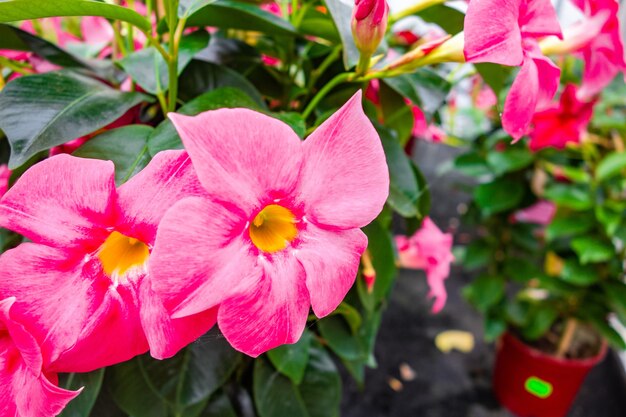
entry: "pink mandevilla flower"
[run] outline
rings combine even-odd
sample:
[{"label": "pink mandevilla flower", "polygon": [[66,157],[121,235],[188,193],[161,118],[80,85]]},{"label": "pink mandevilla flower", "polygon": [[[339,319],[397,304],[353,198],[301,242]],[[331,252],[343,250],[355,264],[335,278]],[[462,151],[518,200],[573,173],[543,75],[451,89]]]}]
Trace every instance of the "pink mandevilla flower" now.
[{"label": "pink mandevilla flower", "polygon": [[44,363],[40,347],[32,336],[21,323],[15,320],[13,309],[15,298],[8,298],[0,301],[0,415],[4,417],[49,417],[58,415],[70,401],[78,395],[81,391],[68,391],[57,387],[57,374],[44,371]]},{"label": "pink mandevilla flower", "polygon": [[388,14],[389,9],[386,0],[356,0],[352,18],[351,26],[355,43],[360,52],[370,55],[373,54],[384,37],[387,26]]},{"label": "pink mandevilla flower", "polygon": [[537,42],[538,38],[550,35],[561,37],[561,32],[555,11],[549,0],[471,0],[465,19],[465,43],[464,52],[467,62],[476,63],[488,62],[510,66],[522,66],[511,88],[505,103],[502,119],[504,129],[516,140],[526,134],[533,115],[537,108],[550,101],[558,89],[560,73],[560,69],[541,53]]},{"label": "pink mandevilla flower", "polygon": [[624,49],[618,16],[619,4],[618,0],[573,0],[574,4],[591,20],[599,17],[602,24],[599,34],[591,38],[590,42],[581,50],[585,63],[583,75],[583,84],[579,92],[581,98],[590,98],[600,93],[615,77],[618,73],[626,71],[626,62],[624,56]]},{"label": "pink mandevilla flower", "polygon": [[215,311],[207,310],[199,315],[172,321],[152,291],[148,269],[158,224],[166,210],[182,197],[201,195],[202,191],[186,153],[182,151],[166,151],[158,154],[143,171],[116,189],[113,162],[57,155],[30,168],[0,200],[0,225],[22,234],[32,241],[6,252],[0,259],[0,297],[17,297],[14,309],[16,316],[28,323],[34,336],[41,344],[51,369],[60,372],[84,372],[127,360],[150,349],[155,358],[169,357],[208,330],[215,321]]},{"label": "pink mandevilla flower", "polygon": [[546,109],[536,113],[532,119],[533,128],[529,134],[530,138],[529,147],[534,151],[540,150],[547,147],[553,147],[559,149],[563,149],[569,143],[579,143],[583,134],[591,120],[593,113],[594,101],[588,102],[580,101],[577,97],[577,90],[575,85],[570,84],[566,86],[562,94],[559,102]]},{"label": "pink mandevilla flower", "polygon": [[518,222],[527,223],[531,223],[546,226],[551,223],[556,213],[556,206],[552,201],[541,200],[528,207],[518,211],[513,214],[513,220]]},{"label": "pink mandevilla flower", "polygon": [[170,113],[208,197],[185,198],[169,210],[160,225],[150,267],[154,289],[162,298],[167,309],[177,318],[199,313],[219,304],[218,325],[233,347],[253,357],[282,344],[296,342],[304,330],[310,306],[318,317],[326,316],[338,306],[355,280],[361,256],[367,245],[367,237],[359,228],[371,222],[381,211],[388,194],[389,176],[382,145],[374,128],[362,111],[360,91],[303,142],[288,125],[271,117],[246,109],[224,109],[206,112],[194,117]]},{"label": "pink mandevilla flower", "polygon": [[450,273],[450,264],[455,260],[451,251],[453,243],[453,236],[447,233],[443,233],[430,218],[425,218],[420,229],[413,236],[409,237],[400,235],[395,238],[398,250],[400,267],[425,270],[430,291],[429,297],[436,299],[431,310],[435,313],[440,312],[446,304],[447,294],[444,283]]}]

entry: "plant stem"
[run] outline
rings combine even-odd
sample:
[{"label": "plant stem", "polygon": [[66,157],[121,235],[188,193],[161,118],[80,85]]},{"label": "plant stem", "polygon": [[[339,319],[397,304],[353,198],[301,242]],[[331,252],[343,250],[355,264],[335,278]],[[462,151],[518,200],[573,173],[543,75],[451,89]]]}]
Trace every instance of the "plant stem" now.
[{"label": "plant stem", "polygon": [[319,103],[333,88],[342,83],[346,81],[351,81],[355,75],[355,73],[341,73],[336,76],[325,85],[313,98],[309,103],[303,112],[302,116],[306,120],[311,114],[315,109]]},{"label": "plant stem", "polygon": [[367,71],[369,69],[371,57],[371,54],[367,54],[361,53],[359,59],[359,61],[356,68],[356,74],[359,75],[364,75]]},{"label": "plant stem", "polygon": [[338,46],[333,49],[320,65],[319,67],[312,72],[309,82],[309,88],[313,88],[313,87],[317,81],[323,74],[328,68],[331,64],[335,62],[339,56],[342,50],[342,46]]},{"label": "plant stem", "polygon": [[173,36],[174,37],[170,37],[170,61],[168,62],[169,84],[168,111],[175,111],[178,95],[178,72],[179,50],[179,46],[186,23],[186,19],[184,18],[179,21]]},{"label": "plant stem", "polygon": [[559,342],[557,349],[556,356],[560,358],[565,357],[571,346],[577,327],[577,323],[576,319],[572,318],[568,318],[566,322],[565,328],[562,336]]},{"label": "plant stem", "polygon": [[389,17],[389,26],[393,25],[397,21],[405,17],[411,16],[432,6],[444,3],[447,0],[420,0],[415,3],[409,7],[399,12],[394,14]]}]

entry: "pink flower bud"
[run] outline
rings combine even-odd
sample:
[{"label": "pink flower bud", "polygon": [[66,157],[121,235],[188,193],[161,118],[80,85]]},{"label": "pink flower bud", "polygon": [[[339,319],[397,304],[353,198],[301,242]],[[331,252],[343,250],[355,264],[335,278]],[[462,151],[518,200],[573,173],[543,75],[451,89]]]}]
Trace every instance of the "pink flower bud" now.
[{"label": "pink flower bud", "polygon": [[353,13],[351,26],[356,46],[362,54],[372,55],[382,40],[386,31],[389,9],[386,0],[355,0],[355,7]]}]

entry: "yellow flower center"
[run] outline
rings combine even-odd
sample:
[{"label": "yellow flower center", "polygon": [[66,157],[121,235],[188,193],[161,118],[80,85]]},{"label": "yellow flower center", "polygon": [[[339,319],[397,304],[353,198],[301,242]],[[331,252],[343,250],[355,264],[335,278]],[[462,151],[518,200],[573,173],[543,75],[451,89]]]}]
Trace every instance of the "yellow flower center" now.
[{"label": "yellow flower center", "polygon": [[279,205],[272,204],[267,206],[257,214],[252,223],[249,230],[251,240],[257,248],[264,252],[273,253],[285,249],[289,243],[295,239],[298,233],[295,223],[296,219],[293,213],[288,209]]},{"label": "yellow flower center", "polygon": [[150,253],[147,245],[140,240],[126,236],[114,230],[109,236],[100,248],[97,255],[100,260],[105,273],[110,277],[120,277],[133,268],[143,266],[148,259]]}]

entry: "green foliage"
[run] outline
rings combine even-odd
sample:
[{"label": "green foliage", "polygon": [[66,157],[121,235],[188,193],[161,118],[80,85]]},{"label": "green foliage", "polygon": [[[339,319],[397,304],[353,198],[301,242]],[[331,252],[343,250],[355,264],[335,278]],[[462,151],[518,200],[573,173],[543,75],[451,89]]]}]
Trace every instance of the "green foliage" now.
[{"label": "green foliage", "polygon": [[60,381],[60,386],[68,390],[77,390],[82,388],[81,394],[66,407],[60,415],[60,417],[78,417],[89,416],[100,393],[105,370],[104,368],[88,373],[74,373],[65,375]]}]

